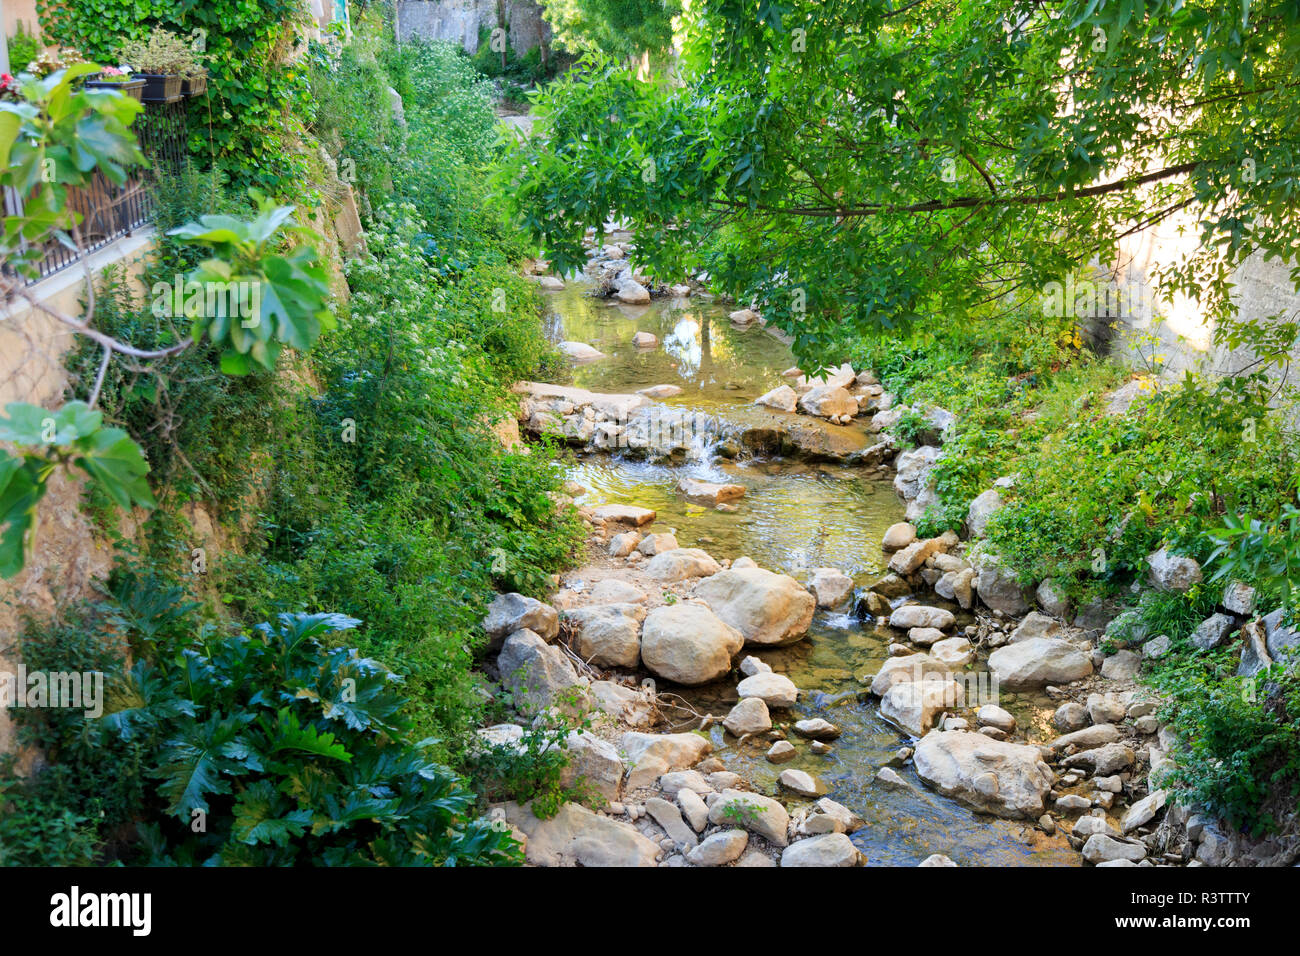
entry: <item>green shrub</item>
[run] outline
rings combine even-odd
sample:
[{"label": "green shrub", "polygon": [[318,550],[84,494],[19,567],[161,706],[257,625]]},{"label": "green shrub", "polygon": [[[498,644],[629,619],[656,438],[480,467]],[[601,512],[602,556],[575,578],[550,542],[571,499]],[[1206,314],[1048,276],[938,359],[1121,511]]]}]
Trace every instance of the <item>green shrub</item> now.
[{"label": "green shrub", "polygon": [[1179,641],[1152,681],[1174,701],[1161,712],[1184,741],[1177,753],[1177,765],[1166,782],[1183,802],[1195,803],[1234,826],[1255,836],[1275,830],[1280,820],[1295,810],[1300,788],[1300,674],[1292,664],[1276,664],[1252,677],[1236,677],[1237,658],[1228,648],[1206,653]]},{"label": "green shrub", "polygon": [[[1209,532],[1221,526],[1224,512],[1272,513],[1288,496],[1296,460],[1276,418],[1257,405],[1238,402],[1224,390],[1189,379],[1156,394],[1129,414],[1112,416],[1097,408],[1048,436],[1017,463],[1018,482],[1009,494],[1009,505],[995,514],[987,527],[990,541],[1029,581],[1051,576],[1072,583],[1091,577],[1120,582],[1145,573],[1145,556],[1166,543],[1194,557],[1204,558],[1209,550]],[[1259,439],[1250,456],[1241,455],[1242,436],[1254,428]]]}]

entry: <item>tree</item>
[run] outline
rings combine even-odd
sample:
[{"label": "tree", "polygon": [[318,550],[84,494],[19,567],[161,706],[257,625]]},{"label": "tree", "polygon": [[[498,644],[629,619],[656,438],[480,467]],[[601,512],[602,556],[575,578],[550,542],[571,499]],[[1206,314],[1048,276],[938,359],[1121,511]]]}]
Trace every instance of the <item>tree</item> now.
[{"label": "tree", "polygon": [[958,319],[1036,307],[1042,289],[1093,262],[1113,262],[1118,239],[1189,208],[1199,211],[1201,234],[1197,252],[1159,275],[1161,293],[1192,292],[1216,319],[1232,316],[1229,275],[1252,252],[1289,257],[1300,238],[1300,96],[1300,8],[1287,0],[1074,0],[1054,5],[1026,0],[996,6],[968,0],[704,0],[686,13],[680,80],[639,82],[628,69],[598,55],[544,93],[537,107],[543,134],[515,146],[505,177],[523,221],[561,271],[580,262],[582,230],[616,213],[635,221],[639,259],[665,278],[703,266],[725,292],[758,302],[768,320],[793,335],[800,358],[833,358],[845,340],[932,315]]},{"label": "tree", "polygon": [[681,13],[681,0],[542,0],[546,18],[565,47],[574,52],[601,52],[623,59],[632,59],[647,53],[657,58],[670,49],[673,39],[672,20]]}]

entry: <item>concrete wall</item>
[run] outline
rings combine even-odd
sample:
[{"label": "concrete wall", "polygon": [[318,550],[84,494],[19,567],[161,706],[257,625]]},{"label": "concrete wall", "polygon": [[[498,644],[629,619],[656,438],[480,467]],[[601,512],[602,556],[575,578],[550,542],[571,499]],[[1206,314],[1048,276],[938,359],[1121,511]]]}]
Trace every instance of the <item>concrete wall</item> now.
[{"label": "concrete wall", "polygon": [[[1156,299],[1152,290],[1159,271],[1196,252],[1201,232],[1197,213],[1189,209],[1155,226],[1121,240],[1119,260],[1113,270],[1097,270],[1098,287],[1106,284],[1116,292],[1105,305],[1099,302],[1085,328],[1095,344],[1138,367],[1151,368],[1158,363],[1166,377],[1179,377],[1187,370],[1217,375],[1232,375],[1253,360],[1249,353],[1225,351],[1214,344],[1215,329],[1199,299],[1179,292],[1168,301]],[[1288,275],[1295,262],[1267,261],[1257,253],[1236,269],[1232,277],[1234,301],[1242,319],[1264,320],[1281,312],[1293,320],[1300,311],[1300,296]]]},{"label": "concrete wall", "polygon": [[[56,472],[38,509],[35,537],[23,571],[10,581],[0,580],[0,671],[15,672],[20,659],[17,638],[24,616],[47,617],[59,608],[91,596],[94,582],[109,572],[112,556],[110,550],[98,542],[81,508],[82,483],[62,470]],[[0,305],[0,407],[11,402],[25,402],[53,409],[63,404],[68,381],[64,366],[65,355],[76,344],[76,332],[21,300]],[[74,317],[81,314],[86,272],[79,266],[72,266],[37,284],[31,289],[42,302]],[[146,228],[114,243],[90,257],[89,264],[96,274],[109,264],[121,264],[137,277],[153,245],[153,229]],[[13,750],[13,729],[7,710],[0,710],[0,754]]]},{"label": "concrete wall", "polygon": [[[498,25],[496,0],[400,0],[397,4],[397,33],[399,40],[436,39],[459,43],[469,53],[477,52],[481,28],[490,31]],[[544,20],[542,6],[529,0],[507,0],[506,5],[508,35],[511,47],[517,55],[521,55],[549,40],[551,35],[549,24]]]}]

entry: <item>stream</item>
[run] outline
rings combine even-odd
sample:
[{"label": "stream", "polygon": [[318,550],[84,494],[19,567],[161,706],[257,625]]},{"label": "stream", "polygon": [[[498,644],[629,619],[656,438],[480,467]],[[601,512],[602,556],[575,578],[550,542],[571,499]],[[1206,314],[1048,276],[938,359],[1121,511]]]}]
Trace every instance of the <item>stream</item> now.
[{"label": "stream", "polygon": [[[910,787],[894,790],[874,781],[876,773],[911,738],[882,719],[859,677],[873,674],[888,657],[891,631],[848,614],[817,610],[807,638],[787,647],[752,652],[795,682],[802,694],[785,722],[821,715],[842,729],[829,754],[817,755],[801,745],[797,759],[778,766],[765,760],[766,744],[737,746],[718,724],[710,730],[717,756],[761,792],[777,793],[777,774],[792,766],[822,779],[831,798],[858,813],[867,824],[851,836],[872,865],[914,865],[933,853],[946,854],[961,866],[1079,865],[1079,855],[1060,837],[1048,837],[1027,821],[1008,821],[977,814],[925,788],[910,764],[898,770]],[[887,559],[879,546],[886,528],[903,518],[904,508],[889,480],[863,479],[860,469],[790,460],[727,460],[699,447],[679,466],[598,453],[578,455],[567,475],[588,490],[578,503],[626,503],[652,508],[659,514],[654,530],[674,529],[682,547],[701,547],[719,559],[749,556],[761,566],[805,580],[813,567],[839,567],[862,588],[884,575]],[[780,372],[796,363],[789,348],[759,325],[738,330],[727,319],[728,309],[700,298],[659,299],[640,307],[590,297],[584,283],[569,282],[564,291],[548,294],[552,337],[591,344],[608,357],[574,367],[573,384],[598,392],[631,392],[661,383],[681,386],[682,393],[663,402],[739,424],[783,414],[753,407],[752,400],[782,382]],[[681,476],[742,483],[748,490],[733,513],[690,504],[674,489]],[[1004,695],[999,703],[1014,714],[1033,740],[1056,736],[1047,726],[1055,704],[1042,695]],[[675,689],[700,711],[724,715],[737,698],[734,678],[701,688]],[[846,426],[826,425],[842,441],[865,447],[873,441],[859,421]],[[655,348],[639,349],[631,344],[636,331],[649,331],[660,339]],[[957,612],[959,627],[974,620],[969,611],[926,598]]]}]

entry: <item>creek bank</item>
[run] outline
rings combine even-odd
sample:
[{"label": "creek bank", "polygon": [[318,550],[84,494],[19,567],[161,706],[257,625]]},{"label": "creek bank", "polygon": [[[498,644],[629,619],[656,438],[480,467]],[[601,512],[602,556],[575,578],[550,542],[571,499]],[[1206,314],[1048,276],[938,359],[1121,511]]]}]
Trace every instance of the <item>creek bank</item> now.
[{"label": "creek bank", "polygon": [[[1198,865],[1282,858],[1287,848],[1266,842],[1246,848],[1219,825],[1172,804],[1160,781],[1179,745],[1155,715],[1160,702],[1135,681],[1142,665],[1141,644],[1109,655],[1100,651],[1114,608],[1071,608],[1050,580],[1025,588],[978,542],[1015,478],[1007,475],[971,502],[963,534],[921,540],[910,522],[897,524],[884,535],[889,571],[868,586],[831,598],[836,568],[818,568],[805,593],[819,609],[844,608],[894,635],[886,665],[861,676],[882,716],[914,742],[878,769],[878,784],[912,787],[897,770],[910,770],[926,787],[978,812],[1024,820],[1045,839],[1068,842],[1085,862],[1098,865]],[[565,617],[556,643],[601,719],[590,733],[619,750],[621,733],[690,726],[700,741],[711,726],[723,728],[723,748],[674,770],[657,761],[637,773],[624,761],[622,790],[604,812],[658,843],[658,865],[761,865],[836,857],[804,850],[786,862],[772,802],[785,809],[787,845],[804,842],[816,831],[792,823],[823,786],[816,775],[798,771],[761,786],[748,784],[718,759],[757,746],[771,765],[834,749],[840,729],[822,717],[792,722],[786,711],[801,692],[788,677],[778,693],[743,691],[747,682],[772,670],[746,648],[763,648],[706,596],[725,589],[712,578],[756,565],[678,546],[675,528],[653,534],[655,517],[626,522],[607,506],[581,509],[600,553],[551,599]],[[932,475],[953,417],[942,409],[898,409],[886,393],[851,392],[874,384],[874,376],[844,367],[812,381],[796,369],[753,403],[771,422],[738,426],[673,403],[681,388],[665,383],[625,393],[559,393],[556,386],[520,383],[521,418],[527,434],[557,433],[584,453],[642,457],[677,465],[693,454],[818,459],[826,444],[801,447],[788,437],[793,426],[831,435],[858,433],[858,450],[831,460],[863,464],[872,477],[889,476],[912,521],[935,501]],[[643,657],[645,621],[657,608],[699,607],[665,616],[696,622],[667,639],[690,646],[704,635],[709,653]],[[982,698],[977,678],[983,673],[1055,707],[1046,731]],[[1220,611],[1202,627],[1206,643],[1254,633],[1241,589],[1229,588]],[[738,659],[737,703],[717,713],[693,711],[671,687],[731,680]],[[1179,587],[1200,572],[1168,552],[1152,554],[1150,587]],[[920,447],[901,449],[889,432],[909,410],[921,416]],[[1261,622],[1244,669],[1270,659],[1268,628]],[[674,801],[698,839],[693,848],[661,803]],[[728,791],[753,794],[744,808],[711,812]],[[774,646],[804,642],[773,618]],[[711,663],[694,677],[669,668],[697,658]],[[764,570],[792,593],[802,585],[787,576]],[[845,425],[849,408],[836,388],[860,403]],[[657,445],[649,438],[656,428],[671,438]],[[590,611],[601,602],[636,606]],[[679,774],[694,774],[691,787],[680,787]],[[767,822],[744,827],[744,815]],[[1275,626],[1277,646],[1289,639]]]}]

